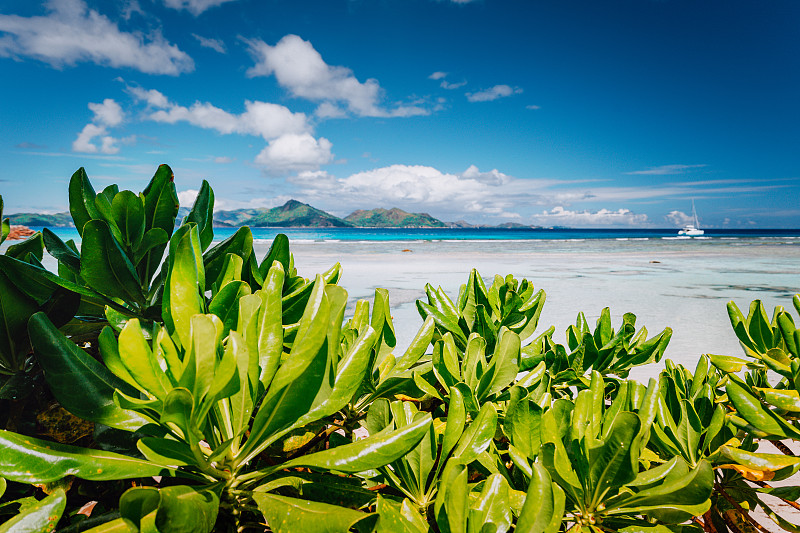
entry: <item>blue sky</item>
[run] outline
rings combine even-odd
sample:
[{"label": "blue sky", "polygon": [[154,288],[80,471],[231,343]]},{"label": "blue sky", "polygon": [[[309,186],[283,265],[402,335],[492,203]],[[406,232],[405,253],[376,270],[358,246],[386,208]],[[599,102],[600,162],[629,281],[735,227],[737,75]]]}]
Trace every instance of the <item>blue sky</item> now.
[{"label": "blue sky", "polygon": [[188,204],[204,178],[215,188],[218,209],[276,206],[292,197],[342,216],[358,208],[393,207],[426,212],[442,219],[494,224],[503,222],[584,227],[670,227],[683,225],[694,198],[703,227],[800,227],[800,8],[797,1],[549,0],[124,0],[4,0],[0,6],[0,188],[8,212],[66,210],[68,176],[83,165],[98,190],[111,183],[140,191],[160,162],[172,166],[182,201]]}]

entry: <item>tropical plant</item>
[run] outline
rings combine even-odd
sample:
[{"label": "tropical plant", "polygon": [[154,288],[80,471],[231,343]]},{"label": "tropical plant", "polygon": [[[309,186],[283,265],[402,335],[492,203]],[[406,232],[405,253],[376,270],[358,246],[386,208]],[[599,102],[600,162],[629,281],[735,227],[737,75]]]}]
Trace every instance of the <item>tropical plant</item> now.
[{"label": "tropical plant", "polygon": [[[317,276],[293,339],[287,342],[282,321],[283,266],[276,260],[270,269],[263,289],[239,296],[238,312],[231,318],[234,302],[216,305],[214,297],[208,307],[217,309],[208,315],[202,295],[204,271],[197,255],[200,235],[192,222],[173,236],[164,301],[164,328],[155,323],[147,336],[137,318],[129,319],[117,338],[108,326],[99,337],[104,366],[66,339],[42,313],[31,318],[30,331],[52,391],[66,409],[91,421],[140,435],[136,446],[144,459],[107,452],[60,446],[7,432],[1,434],[0,470],[5,478],[18,482],[48,483],[70,475],[89,480],[139,478],[149,475],[169,475],[183,481],[178,486],[132,488],[122,496],[116,528],[169,531],[168,517],[201,511],[194,530],[210,531],[212,527],[237,529],[248,518],[246,502],[254,501],[274,530],[281,531],[279,516],[299,501],[273,491],[295,484],[289,470],[300,467],[325,472],[353,473],[377,468],[400,457],[416,445],[431,425],[430,416],[422,416],[407,425],[329,449],[296,445],[294,431],[314,424],[323,425],[356,394],[365,374],[370,351],[379,336],[369,327],[345,353],[339,339],[347,293]],[[322,513],[360,519],[367,515],[325,504],[313,505],[304,505],[292,515],[300,524]],[[230,279],[216,294],[239,293],[242,280]]]},{"label": "tropical plant", "polygon": [[[775,512],[769,497],[796,506],[800,488],[789,482],[800,466],[788,445],[800,439],[800,334],[790,314],[778,307],[771,321],[757,300],[745,317],[733,303],[728,312],[746,358],[703,354],[693,372],[669,360],[647,386],[627,378],[632,367],[661,361],[672,333],[669,328],[651,338],[630,312],[616,331],[605,308],[592,330],[582,312],[566,332],[565,346],[553,341],[555,326],[535,334],[546,295],[525,280],[496,276],[488,287],[474,269],[454,302],[442,290],[426,285],[426,301],[416,302],[424,322],[405,352],[395,354],[398,343],[386,289],[376,289],[373,302],[357,301],[347,321],[348,295],[337,283],[342,272],[338,264],[310,280],[298,275],[286,236],[278,235],[263,260],[256,261],[251,230],[242,227],[226,240],[213,244],[213,191],[204,183],[191,210],[176,228],[177,206],[171,171],[163,165],[140,195],[111,186],[96,194],[81,168],[70,181],[70,211],[82,237],[81,248],[46,231],[0,254],[0,315],[6,328],[0,340],[0,371],[9,375],[2,392],[22,376],[43,376],[45,388],[74,419],[95,427],[78,445],[43,439],[26,426],[0,431],[0,531],[133,532],[211,531],[477,533],[490,532],[675,532],[744,533],[763,528],[750,513],[758,507],[787,532],[800,528]],[[41,265],[43,246],[59,261],[58,274]],[[7,235],[7,219],[0,229],[0,242]]]}]

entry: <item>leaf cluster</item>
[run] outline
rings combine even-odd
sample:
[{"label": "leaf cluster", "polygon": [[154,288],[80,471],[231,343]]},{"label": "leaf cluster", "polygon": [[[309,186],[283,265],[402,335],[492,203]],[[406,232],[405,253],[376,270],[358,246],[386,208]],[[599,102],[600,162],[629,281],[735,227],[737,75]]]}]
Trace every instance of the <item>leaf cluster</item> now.
[{"label": "leaf cluster", "polygon": [[[423,322],[405,351],[399,354],[387,290],[376,289],[373,301],[350,302],[339,282],[339,264],[309,280],[298,275],[286,236],[278,235],[262,261],[256,259],[251,231],[244,226],[226,240],[213,244],[213,191],[205,182],[188,215],[177,225],[178,204],[171,170],[163,164],[143,192],[120,191],[115,184],[96,194],[82,168],[69,181],[70,210],[82,243],[64,242],[47,230],[7,249],[0,259],[0,372],[7,375],[0,402],[14,391],[31,395],[35,375],[68,417],[94,428],[91,436],[56,440],[9,421],[0,432],[0,531],[170,532],[175,531],[543,532],[742,532],[757,527],[750,511],[760,506],[781,528],[796,532],[799,528],[773,511],[768,499],[794,503],[800,488],[768,482],[792,479],[800,464],[787,445],[800,437],[800,334],[791,315],[779,307],[769,321],[760,302],[754,302],[746,317],[731,303],[728,312],[746,358],[703,354],[693,372],[667,359],[660,374],[646,385],[627,378],[632,367],[661,362],[671,335],[669,327],[652,338],[629,312],[615,329],[607,307],[592,328],[583,313],[564,331],[564,345],[555,340],[555,326],[536,332],[546,295],[527,280],[496,276],[488,283],[474,269],[455,298],[429,284],[417,306]],[[57,274],[41,266],[45,249],[59,262]],[[768,453],[758,442],[774,444],[781,453]]]}]

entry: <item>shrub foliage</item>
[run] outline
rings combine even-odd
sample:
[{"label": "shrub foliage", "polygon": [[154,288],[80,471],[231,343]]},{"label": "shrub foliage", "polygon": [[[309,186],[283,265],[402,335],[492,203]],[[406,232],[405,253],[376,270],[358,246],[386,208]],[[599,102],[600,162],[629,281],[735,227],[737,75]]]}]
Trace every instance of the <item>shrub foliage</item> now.
[{"label": "shrub foliage", "polygon": [[[759,508],[778,526],[793,533],[800,527],[776,512],[776,503],[797,506],[800,489],[790,483],[800,464],[789,446],[800,437],[800,333],[790,312],[778,307],[771,320],[757,300],[745,315],[732,302],[727,308],[744,356],[701,355],[694,371],[666,360],[659,376],[645,385],[627,378],[632,367],[661,362],[672,332],[668,328],[653,337],[629,312],[615,328],[605,308],[593,329],[581,312],[565,333],[566,345],[554,341],[555,328],[537,329],[546,294],[527,280],[495,276],[490,285],[474,269],[456,296],[427,284],[425,301],[416,302],[423,323],[404,352],[398,351],[387,291],[377,288],[373,301],[349,302],[337,265],[309,280],[297,275],[287,237],[278,234],[265,258],[257,259],[247,226],[212,247],[214,193],[205,182],[189,214],[176,224],[179,207],[171,170],[163,164],[141,194],[111,186],[96,194],[82,168],[73,175],[69,186],[70,212],[82,241],[79,247],[46,229],[0,254],[0,399],[4,404],[0,434],[0,531],[185,532],[508,532],[748,532],[763,528],[751,513]],[[42,267],[44,250],[57,259],[57,273]],[[0,243],[9,232],[5,219]]]}]

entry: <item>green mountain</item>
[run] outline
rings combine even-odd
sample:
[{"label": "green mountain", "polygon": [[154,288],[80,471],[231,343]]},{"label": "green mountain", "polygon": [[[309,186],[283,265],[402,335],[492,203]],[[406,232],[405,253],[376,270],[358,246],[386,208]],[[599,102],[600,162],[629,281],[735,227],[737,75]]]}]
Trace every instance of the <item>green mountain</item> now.
[{"label": "green mountain", "polygon": [[[228,212],[224,216],[219,216],[219,220],[225,223],[237,226],[246,225],[253,227],[347,227],[352,225],[337,217],[308,205],[295,200],[290,200],[282,206],[269,209],[247,209]],[[215,214],[215,218],[221,214]]]},{"label": "green mountain", "polygon": [[447,227],[447,224],[433,217],[426,213],[409,213],[398,208],[387,209],[379,208],[370,210],[357,210],[347,216],[344,220],[355,226],[364,227]]},{"label": "green mountain", "polygon": [[61,212],[63,213],[48,214],[26,213],[16,213],[6,215],[10,220],[10,224],[14,225],[33,226],[56,227],[71,227],[75,225],[69,212]]}]

